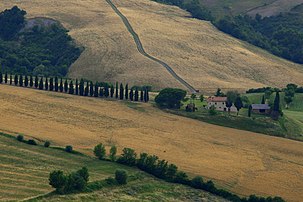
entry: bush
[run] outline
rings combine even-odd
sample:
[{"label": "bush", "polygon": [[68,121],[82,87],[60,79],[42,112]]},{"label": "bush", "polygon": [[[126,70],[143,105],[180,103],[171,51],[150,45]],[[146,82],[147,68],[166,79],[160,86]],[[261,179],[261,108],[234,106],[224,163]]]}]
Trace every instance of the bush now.
[{"label": "bush", "polygon": [[203,178],[199,176],[194,177],[191,181],[191,186],[197,189],[202,189],[203,185]]},{"label": "bush", "polygon": [[95,145],[94,152],[95,156],[99,158],[100,160],[105,158],[106,152],[104,145],[102,143],[98,144],[96,147]]},{"label": "bush", "polygon": [[24,138],[24,136],[22,135],[18,135],[17,138],[18,141],[23,142]]},{"label": "bush", "polygon": [[111,161],[115,161],[116,159],[117,147],[116,146],[112,146],[110,150],[110,159]]},{"label": "bush", "polygon": [[50,145],[50,141],[46,141],[44,144],[44,147],[49,147]]},{"label": "bush", "polygon": [[67,181],[67,177],[64,175],[63,171],[59,170],[58,171],[54,171],[50,173],[49,180],[49,184],[54,188],[55,188],[57,193],[63,193],[63,189],[66,184]]},{"label": "bush", "polygon": [[30,145],[37,145],[36,141],[32,139],[30,139],[26,142]]},{"label": "bush", "polygon": [[123,152],[117,161],[119,163],[127,165],[132,166],[136,165],[136,157],[137,155],[133,149],[129,148],[124,148],[122,152]]},{"label": "bush", "polygon": [[217,112],[215,108],[216,107],[212,105],[209,110],[209,112],[208,110],[209,114],[213,116],[217,114]]},{"label": "bush", "polygon": [[69,145],[67,147],[66,145],[65,151],[69,153],[72,153],[73,151],[73,147]]},{"label": "bush", "polygon": [[124,170],[116,170],[115,175],[115,179],[118,183],[119,184],[127,184],[127,180],[128,176],[126,171]]},{"label": "bush", "polygon": [[178,183],[186,185],[189,185],[190,184],[190,180],[188,178],[187,174],[185,172],[181,171],[177,172],[177,173],[175,177],[175,182]]},{"label": "bush", "polygon": [[185,97],[187,92],[181,89],[170,88],[166,88],[162,90],[161,90],[159,94],[156,96],[155,101],[159,107],[174,109],[179,109],[181,106],[181,102]]}]

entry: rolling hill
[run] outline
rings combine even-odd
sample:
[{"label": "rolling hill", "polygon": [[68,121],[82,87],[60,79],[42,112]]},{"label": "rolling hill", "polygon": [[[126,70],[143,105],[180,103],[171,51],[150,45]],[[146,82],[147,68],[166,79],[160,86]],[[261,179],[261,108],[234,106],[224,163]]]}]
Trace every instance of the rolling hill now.
[{"label": "rolling hill", "polygon": [[166,113],[154,107],[148,103],[133,103],[81,97],[58,93],[0,85],[0,112],[3,118],[0,123],[0,131],[11,134],[23,134],[28,138],[35,138],[39,140],[51,140],[52,144],[61,146],[72,145],[75,149],[91,155],[91,150],[99,141],[109,146],[115,144],[120,152],[124,147],[134,148],[138,152],[145,152],[156,155],[171,162],[192,175],[201,175],[205,178],[214,180],[218,185],[241,195],[257,194],[262,195],[278,195],[289,201],[295,201],[299,202],[303,192],[302,187],[303,156],[302,149],[303,143],[286,139],[267,136],[260,134],[217,126],[186,118]]},{"label": "rolling hill", "polygon": [[[214,91],[216,87],[227,88],[245,88],[258,87],[266,85],[282,87],[290,81],[302,85],[303,67],[271,55],[264,51],[220,32],[209,23],[190,18],[188,13],[173,6],[163,5],[146,0],[132,1],[113,1],[118,8],[128,19],[141,40],[146,51],[151,55],[160,59],[170,65],[180,77],[196,88],[205,91]],[[119,81],[132,84],[152,84],[156,89],[166,87],[184,87],[169,74],[167,70],[157,63],[141,55],[137,50],[133,39],[120,19],[106,2],[94,0],[89,2],[65,0],[58,2],[48,0],[44,1],[26,1],[6,0],[0,6],[1,10],[17,5],[28,12],[28,17],[46,17],[53,18],[62,22],[64,26],[70,30],[70,35],[85,48],[81,56],[72,66],[69,71],[69,77],[84,77],[94,80],[115,82]]]}]

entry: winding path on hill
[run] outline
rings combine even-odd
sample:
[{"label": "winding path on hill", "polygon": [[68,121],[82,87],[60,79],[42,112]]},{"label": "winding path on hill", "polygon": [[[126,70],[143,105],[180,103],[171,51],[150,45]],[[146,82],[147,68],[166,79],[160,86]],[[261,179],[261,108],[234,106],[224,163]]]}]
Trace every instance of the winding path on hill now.
[{"label": "winding path on hill", "polygon": [[156,62],[166,68],[169,73],[177,80],[188,89],[193,93],[197,93],[196,89],[178,75],[177,74],[170,66],[163,61],[154,57],[150,55],[145,51],[138,35],[134,30],[128,20],[118,9],[111,0],[106,0],[106,1],[120,18],[121,18],[124,24],[129,32],[133,37],[137,47],[139,53],[148,58]]}]

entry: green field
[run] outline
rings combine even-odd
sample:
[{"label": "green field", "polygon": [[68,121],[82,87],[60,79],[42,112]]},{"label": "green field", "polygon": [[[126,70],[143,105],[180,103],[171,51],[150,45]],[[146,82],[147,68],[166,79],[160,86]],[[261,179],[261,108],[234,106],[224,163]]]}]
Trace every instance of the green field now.
[{"label": "green field", "polygon": [[[168,183],[154,178],[137,169],[106,161],[100,161],[94,158],[79,154],[70,154],[60,149],[50,148],[46,148],[42,146],[33,146],[17,141],[14,137],[4,134],[0,134],[0,160],[1,164],[0,169],[0,201],[5,201],[20,200],[34,198],[38,196],[43,196],[33,201],[68,201],[72,200],[81,201],[93,201],[100,200],[100,197],[106,201],[118,200],[157,201],[182,201],[198,199],[211,199],[215,201],[223,201],[220,199],[200,190],[196,190],[185,186]],[[48,185],[48,176],[51,171],[60,169],[69,172],[77,170],[84,166],[88,168],[90,175],[90,183],[96,181],[100,181],[111,176],[113,177],[116,169],[126,169],[130,176],[130,183],[124,186],[117,186],[103,189],[88,193],[73,194],[61,196],[56,195],[44,196],[44,195],[53,191],[50,185]]]}]

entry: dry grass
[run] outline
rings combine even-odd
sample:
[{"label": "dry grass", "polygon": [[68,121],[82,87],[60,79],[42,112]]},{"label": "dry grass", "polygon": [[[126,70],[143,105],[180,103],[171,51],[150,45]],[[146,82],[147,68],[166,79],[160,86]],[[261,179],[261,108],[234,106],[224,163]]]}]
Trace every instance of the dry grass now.
[{"label": "dry grass", "polygon": [[22,133],[39,139],[50,140],[59,145],[72,145],[77,149],[89,153],[98,142],[102,142],[108,145],[116,144],[120,150],[124,147],[130,147],[139,152],[145,151],[151,154],[155,154],[164,159],[176,164],[182,169],[192,174],[199,174],[214,180],[221,185],[237,193],[246,195],[254,193],[264,195],[279,195],[290,201],[300,201],[303,196],[303,143],[299,142],[262,135],[249,132],[221,127],[165,113],[156,109],[149,104],[139,103],[131,106],[125,102],[110,101],[102,99],[86,98],[69,95],[0,85],[0,111],[2,118],[0,124],[0,129],[6,132],[15,133]]},{"label": "dry grass", "polygon": [[[291,63],[273,56],[259,49],[231,37],[216,30],[210,23],[189,18],[187,13],[175,7],[160,4],[147,0],[137,0],[119,1],[115,1],[120,10],[128,17],[135,30],[139,35],[147,52],[165,61],[174,68],[177,73],[195,87],[207,91],[214,91],[216,87],[227,88],[248,88],[268,85],[281,87],[290,82],[302,84],[303,70],[302,66]],[[41,16],[53,18],[60,21],[70,30],[70,34],[82,45],[86,48],[81,56],[71,68],[69,73],[70,77],[85,77],[95,80],[131,82],[129,84],[152,84],[155,88],[172,86],[181,87],[163,67],[143,57],[137,51],[133,39],[124,26],[120,19],[104,1],[94,0],[85,1],[77,0],[73,1],[65,0],[60,1],[48,0],[41,1],[37,0],[26,1],[10,0],[1,1],[0,9],[11,7],[15,4],[28,11],[29,17]]]}]

